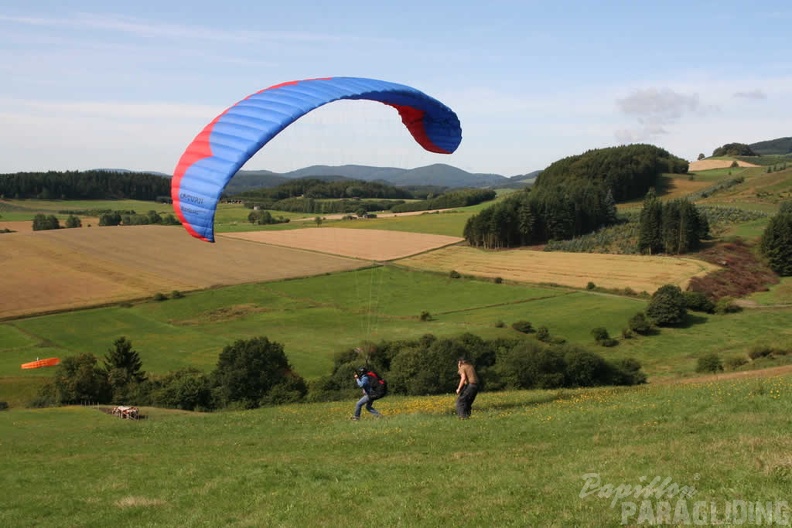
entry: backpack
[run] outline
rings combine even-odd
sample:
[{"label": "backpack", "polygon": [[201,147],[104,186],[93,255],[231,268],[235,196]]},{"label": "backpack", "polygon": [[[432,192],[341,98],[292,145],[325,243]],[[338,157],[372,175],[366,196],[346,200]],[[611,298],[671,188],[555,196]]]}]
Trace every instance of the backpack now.
[{"label": "backpack", "polygon": [[382,378],[373,370],[368,369],[366,375],[369,379],[369,383],[368,394],[371,401],[377,400],[386,396],[388,392],[388,386],[387,381]]}]

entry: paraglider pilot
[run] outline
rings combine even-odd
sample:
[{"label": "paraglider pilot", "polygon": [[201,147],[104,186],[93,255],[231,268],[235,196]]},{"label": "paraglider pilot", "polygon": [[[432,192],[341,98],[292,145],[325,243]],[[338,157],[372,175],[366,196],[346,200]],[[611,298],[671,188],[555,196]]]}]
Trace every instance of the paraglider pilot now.
[{"label": "paraglider pilot", "polygon": [[372,403],[371,386],[369,378],[366,373],[368,371],[363,367],[359,367],[354,376],[357,384],[363,391],[363,395],[357,403],[356,405],[354,415],[350,418],[356,421],[360,419],[362,409],[365,405],[366,410],[375,417],[379,418],[381,415],[377,410],[373,408]]}]

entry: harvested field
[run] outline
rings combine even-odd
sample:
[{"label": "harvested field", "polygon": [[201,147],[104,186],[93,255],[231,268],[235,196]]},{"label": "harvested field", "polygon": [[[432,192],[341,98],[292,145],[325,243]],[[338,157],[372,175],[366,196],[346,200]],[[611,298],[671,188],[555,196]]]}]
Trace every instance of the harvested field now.
[{"label": "harvested field", "polygon": [[266,231],[235,233],[226,233],[224,237],[315,251],[380,262],[402,258],[461,242],[462,238],[448,236],[381,230],[365,230],[323,227],[281,231]]},{"label": "harvested field", "polygon": [[[734,160],[711,160],[705,159],[692,162],[689,165],[689,172],[703,171],[715,169],[728,168],[733,164]],[[742,161],[737,161],[738,166],[743,167],[757,167],[758,165],[749,163]]]},{"label": "harvested field", "polygon": [[455,270],[461,274],[493,278],[498,277],[510,281],[537,283],[550,283],[581,288],[586,287],[589,281],[602,288],[631,288],[635,291],[652,293],[663,284],[676,284],[684,289],[691,277],[704,275],[720,268],[709,263],[689,258],[673,257],[550,252],[521,249],[500,251],[486,251],[464,246],[453,246],[429,253],[401,260],[397,263],[410,267],[425,270],[447,272]]},{"label": "harvested field", "polygon": [[148,297],[158,292],[187,291],[215,286],[267,281],[355,269],[368,264],[358,260],[263,244],[219,236],[216,244],[205,243],[191,237],[181,227],[147,226],[127,226],[12,233],[0,235],[0,264],[4,272],[0,275],[0,318],[5,318],[103,304]]},{"label": "harvested field", "polygon": [[32,221],[0,221],[0,230],[8,229],[14,232],[33,232]]}]

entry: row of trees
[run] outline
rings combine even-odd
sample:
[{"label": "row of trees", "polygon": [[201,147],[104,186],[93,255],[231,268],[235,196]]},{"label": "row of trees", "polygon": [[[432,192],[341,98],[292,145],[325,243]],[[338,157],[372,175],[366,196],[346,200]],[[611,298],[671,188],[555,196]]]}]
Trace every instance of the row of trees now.
[{"label": "row of trees", "polygon": [[462,190],[452,191],[435,196],[429,197],[427,199],[393,206],[390,210],[395,213],[436,209],[442,209],[477,205],[486,201],[494,200],[496,196],[496,191],[488,189],[464,189]]},{"label": "row of trees", "polygon": [[662,202],[658,199],[654,190],[650,189],[645,198],[640,215],[638,248],[640,253],[649,254],[665,253],[670,254],[682,254],[699,249],[702,240],[709,237],[709,224],[705,215],[700,213],[692,203],[684,199]]},{"label": "row of trees", "polygon": [[99,217],[99,226],[137,225],[148,225],[152,224],[171,225],[181,225],[180,221],[171,213],[163,215],[153,210],[149,210],[146,214],[139,214],[134,211],[115,211],[102,213]]},{"label": "row of trees", "polygon": [[381,199],[413,199],[413,195],[407,190],[379,182],[369,182],[345,178],[334,181],[329,181],[316,178],[301,178],[283,183],[273,188],[264,188],[235,194],[234,198],[257,203],[277,202],[284,199],[300,197],[315,199],[349,199],[358,198]]},{"label": "row of trees", "polygon": [[153,201],[159,196],[170,194],[170,180],[160,175],[140,172],[102,171],[68,171],[64,172],[51,171],[47,172],[26,172],[0,175],[0,197],[19,199],[54,199],[69,200],[92,199],[132,199]]},{"label": "row of trees", "polygon": [[293,197],[275,201],[261,201],[253,200],[243,202],[247,208],[256,208],[299,213],[324,214],[352,213],[362,208],[366,211],[388,210],[397,205],[404,204],[404,200],[362,199],[319,200],[312,198]]},{"label": "row of trees", "polygon": [[[502,248],[545,243],[557,240],[566,240],[593,232],[603,227],[617,223],[616,202],[643,196],[656,185],[659,177],[664,173],[685,173],[689,169],[686,161],[652,145],[636,144],[625,146],[592,150],[580,155],[565,158],[554,163],[541,172],[531,189],[513,195],[472,217],[467,222],[463,235],[470,245],[488,248]],[[688,214],[688,208],[678,205]],[[692,249],[693,240],[686,243]],[[686,245],[680,242],[677,249]]]},{"label": "row of trees", "polygon": [[645,382],[645,377],[638,362],[631,360],[608,361],[596,354],[575,345],[544,343],[538,340],[521,338],[487,340],[469,333],[456,337],[438,338],[430,333],[415,339],[369,343],[358,349],[347,351],[336,356],[332,373],[311,384],[310,398],[327,400],[348,397],[354,394],[350,380],[355,368],[363,364],[376,368],[389,382],[392,392],[398,394],[413,395],[452,394],[458,384],[457,363],[458,357],[466,357],[474,363],[482,384],[488,391],[519,389],[574,387],[587,387],[605,385],[631,385]]},{"label": "row of trees", "polygon": [[225,347],[219,356],[216,368],[208,374],[193,368],[182,369],[163,376],[149,376],[143,371],[140,356],[126,337],[119,337],[102,361],[89,352],[65,358],[58,366],[51,382],[42,388],[35,403],[39,406],[82,403],[147,405],[194,410],[207,410],[229,408],[252,408],[301,400],[308,390],[305,381],[295,373],[288,361],[281,345],[264,337],[238,341]]},{"label": "row of trees", "polygon": [[493,249],[545,243],[551,240],[562,240],[588,233],[617,222],[616,205],[611,192],[600,186],[589,183],[571,187],[557,187],[517,192],[468,219],[462,234],[470,245]]},{"label": "row of trees", "polygon": [[190,367],[160,377],[145,375],[139,355],[125,336],[117,339],[102,361],[88,353],[65,358],[57,368],[52,381],[42,389],[36,402],[38,406],[86,402],[157,406],[194,410],[209,410],[231,408],[248,408],[300,401],[306,398],[316,401],[353,397],[358,391],[352,378],[355,369],[364,363],[376,368],[389,380],[392,391],[397,394],[418,395],[452,393],[457,384],[456,361],[462,355],[474,361],[487,390],[630,385],[645,382],[645,376],[635,360],[608,361],[580,347],[550,344],[521,338],[488,340],[469,334],[442,340],[428,333],[419,339],[373,343],[337,355],[332,373],[308,386],[289,364],[281,344],[270,341],[265,337],[237,341],[223,349],[214,370],[207,374]]}]

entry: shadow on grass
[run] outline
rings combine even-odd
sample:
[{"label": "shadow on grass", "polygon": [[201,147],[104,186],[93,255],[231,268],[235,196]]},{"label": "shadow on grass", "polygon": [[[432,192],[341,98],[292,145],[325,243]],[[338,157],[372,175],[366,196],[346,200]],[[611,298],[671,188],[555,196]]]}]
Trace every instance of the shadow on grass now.
[{"label": "shadow on grass", "polygon": [[548,393],[544,395],[534,397],[529,400],[513,401],[503,402],[505,401],[486,403],[477,403],[476,408],[480,410],[494,410],[499,411],[517,408],[535,407],[553,402],[567,399],[571,396],[566,390],[560,389],[553,393]]},{"label": "shadow on grass", "polygon": [[708,317],[705,316],[688,313],[684,321],[676,328],[690,328],[694,326],[703,324],[708,321]]}]

